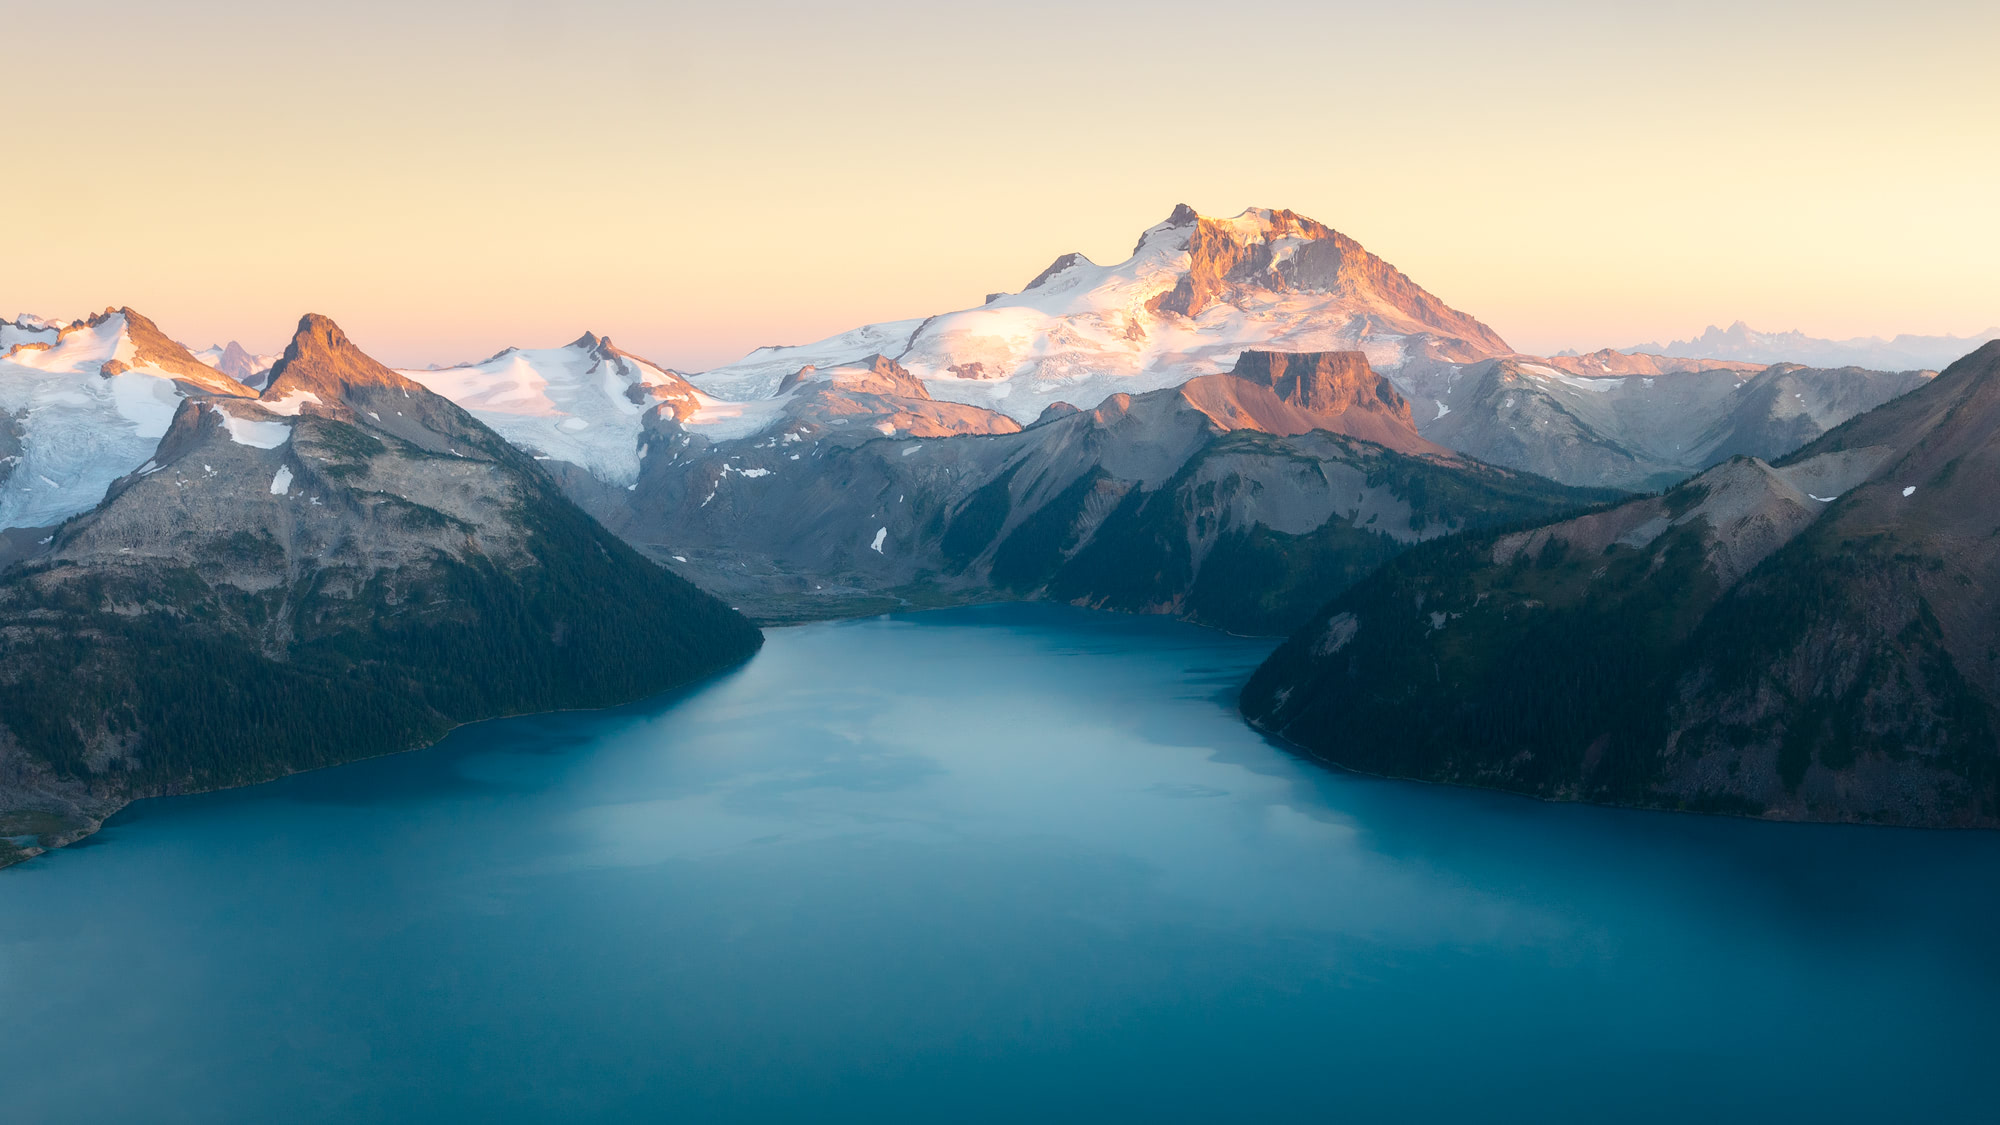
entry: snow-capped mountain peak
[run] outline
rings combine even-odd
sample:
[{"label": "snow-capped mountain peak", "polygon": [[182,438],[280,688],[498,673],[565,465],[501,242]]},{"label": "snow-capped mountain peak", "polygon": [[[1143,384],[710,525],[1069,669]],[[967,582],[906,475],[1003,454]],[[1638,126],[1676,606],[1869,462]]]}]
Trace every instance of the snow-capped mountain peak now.
[{"label": "snow-capped mountain peak", "polygon": [[1225,220],[1204,217],[1182,204],[1165,221],[1143,231],[1130,258],[1102,266],[1079,254],[1062,254],[1019,292],[994,294],[980,306],[916,320],[870,325],[805,346],[760,348],[739,362],[692,377],[696,385],[724,399],[759,399],[775,394],[784,379],[806,366],[835,367],[878,352],[908,368],[937,399],[985,406],[1027,422],[1056,400],[1092,404],[1113,393],[1140,393],[1229,369],[1246,347],[1304,351],[1361,350],[1378,369],[1396,370],[1412,359],[1472,360],[1511,352],[1503,340],[1477,320],[1446,305],[1352,240],[1325,225],[1290,211],[1255,207]]}]

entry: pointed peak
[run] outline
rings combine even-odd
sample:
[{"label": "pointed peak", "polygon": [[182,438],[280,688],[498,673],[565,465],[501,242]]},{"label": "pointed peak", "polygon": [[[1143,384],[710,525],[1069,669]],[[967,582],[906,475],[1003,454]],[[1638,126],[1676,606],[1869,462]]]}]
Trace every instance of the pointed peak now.
[{"label": "pointed peak", "polygon": [[291,358],[295,351],[301,355],[320,354],[333,354],[348,351],[359,351],[335,322],[321,314],[308,313],[301,318],[292,341],[287,350],[287,357]]},{"label": "pointed peak", "polygon": [[817,369],[815,365],[808,364],[782,379],[776,393],[781,396],[790,392],[803,383],[817,377]]},{"label": "pointed peak", "polygon": [[[1033,290],[1052,278],[1079,264],[1091,264],[1088,258],[1078,252],[1070,252],[1059,256],[1023,288],[1022,292]],[[996,297],[1004,294],[988,296],[988,304]]]},{"label": "pointed peak", "polygon": [[1189,205],[1181,203],[1176,205],[1166,220],[1142,232],[1134,247],[1133,254],[1136,255],[1144,251],[1149,241],[1165,234],[1198,228],[1202,217]]},{"label": "pointed peak", "polygon": [[587,351],[595,351],[602,344],[608,347],[611,342],[606,338],[601,338],[589,331],[585,331],[580,337],[567,346],[569,347]]},{"label": "pointed peak", "polygon": [[875,374],[903,378],[911,378],[907,369],[897,361],[877,352],[855,362],[854,366],[866,368]]},{"label": "pointed peak", "polygon": [[294,336],[277,365],[273,368],[271,380],[261,397],[270,401],[305,392],[329,403],[342,397],[349,389],[361,386],[386,386],[414,392],[423,389],[366,354],[351,341],[334,321],[320,314],[308,314],[301,319]]}]

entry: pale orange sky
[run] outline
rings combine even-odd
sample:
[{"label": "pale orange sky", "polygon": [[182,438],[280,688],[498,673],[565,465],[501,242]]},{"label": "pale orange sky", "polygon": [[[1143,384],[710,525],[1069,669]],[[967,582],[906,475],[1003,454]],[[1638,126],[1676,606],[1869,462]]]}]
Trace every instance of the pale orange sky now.
[{"label": "pale orange sky", "polygon": [[1676,338],[1731,320],[1822,335],[1972,332],[2000,322],[2000,77],[1990,61],[2000,4],[1958,3],[1431,3],[1362,6],[1292,3],[805,4],[363,2],[313,6],[209,0],[169,5],[0,0],[9,165],[0,180],[0,312],[69,316],[116,303],[144,310],[180,339],[277,348],[302,311],[326,312],[383,359],[406,365],[475,359],[507,345],[555,345],[591,328],[661,362],[699,370],[764,343],[799,343],[865,322],[943,312],[1022,285],[1060,252],[1115,262],[1179,201],[1210,215],[1287,206],[1338,227],[1529,352]]}]

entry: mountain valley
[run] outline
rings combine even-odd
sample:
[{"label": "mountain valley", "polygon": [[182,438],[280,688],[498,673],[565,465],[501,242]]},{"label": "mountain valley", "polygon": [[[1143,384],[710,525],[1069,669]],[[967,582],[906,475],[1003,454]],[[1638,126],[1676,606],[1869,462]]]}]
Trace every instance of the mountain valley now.
[{"label": "mountain valley", "polygon": [[1995,825],[1993,614],[1980,506],[1991,346],[1940,375],[1677,354],[1525,355],[1338,231],[1284,209],[1213,219],[1182,205],[1110,267],[1065,253],[1025,287],[953,313],[865,326],[807,345],[764,348],[710,372],[677,372],[594,335],[451,367],[393,371],[363,354],[327,319],[308,316],[281,357],[229,344],[191,352],[131,308],[65,321],[0,321],[0,833],[0,862],[75,838],[135,797],[227,786],[429,742],[454,725],[497,714],[618,703],[730,666],[757,648],[756,626],[1001,600],[1046,600],[1289,638],[1243,692],[1244,712],[1261,727],[1354,769],[1580,799],[1786,818]]}]

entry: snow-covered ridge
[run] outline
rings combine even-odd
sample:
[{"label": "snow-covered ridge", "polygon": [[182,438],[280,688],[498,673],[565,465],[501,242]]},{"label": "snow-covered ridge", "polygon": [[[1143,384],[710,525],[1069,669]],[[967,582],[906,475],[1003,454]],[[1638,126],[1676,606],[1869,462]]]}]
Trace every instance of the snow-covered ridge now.
[{"label": "snow-covered ridge", "polygon": [[44,527],[96,506],[113,482],[150,458],[191,386],[197,381],[217,390],[248,393],[221,374],[204,368],[161,337],[150,321],[124,310],[109,310],[86,320],[62,324],[24,317],[11,324],[37,338],[18,341],[0,361],[0,527]]},{"label": "snow-covered ridge", "polygon": [[53,344],[65,322],[48,320],[29,314],[23,314],[12,321],[0,320],[0,357],[4,357],[18,344]]},{"label": "snow-covered ridge", "polygon": [[668,369],[617,349],[608,340],[589,333],[563,347],[533,349],[509,348],[479,363],[434,370],[406,370],[398,373],[455,402],[512,443],[536,455],[578,465],[604,482],[624,486],[637,481],[643,454],[641,439],[646,415],[660,410],[696,425],[726,423],[724,418],[705,419],[703,414],[717,403]]}]

